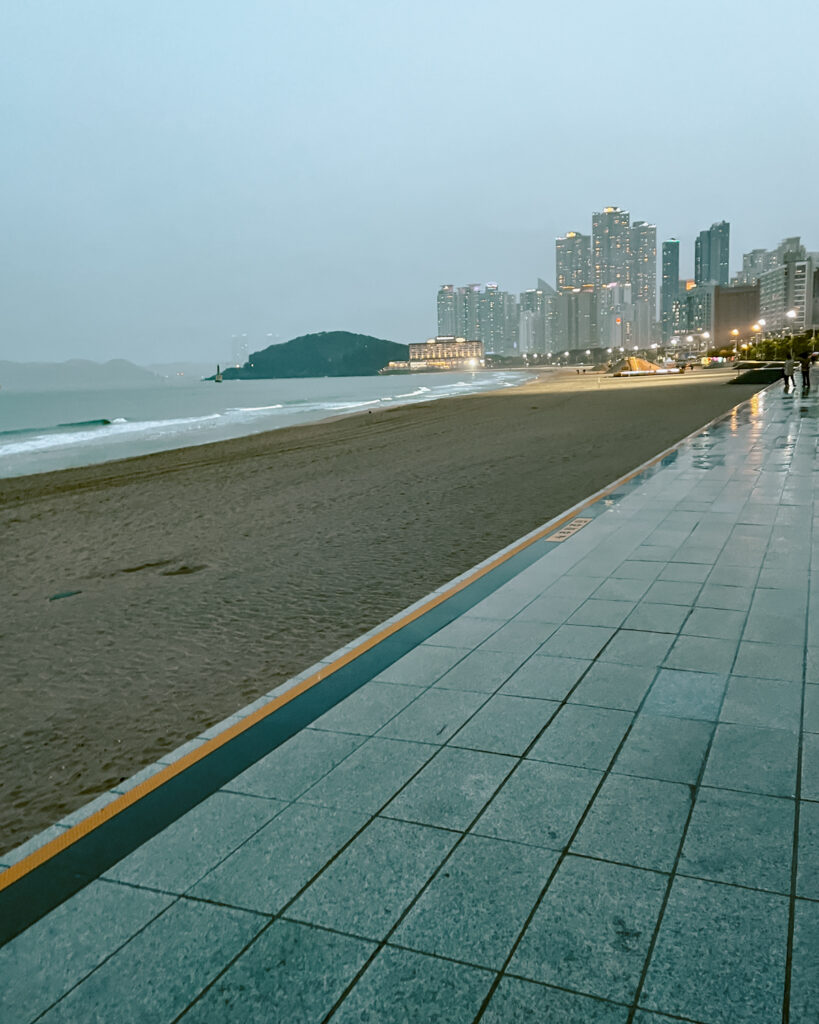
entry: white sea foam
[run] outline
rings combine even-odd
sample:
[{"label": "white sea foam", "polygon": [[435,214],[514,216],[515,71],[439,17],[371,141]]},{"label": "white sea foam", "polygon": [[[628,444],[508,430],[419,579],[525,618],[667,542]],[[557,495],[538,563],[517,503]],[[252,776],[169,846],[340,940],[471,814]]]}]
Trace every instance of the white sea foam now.
[{"label": "white sea foam", "polygon": [[[4,390],[0,396],[0,478],[98,462],[230,438],[339,415],[440,399],[470,391],[478,392],[518,385],[529,377],[527,373],[504,371],[471,374],[451,373],[425,377],[423,383],[398,377],[287,379],[283,380],[235,381],[221,387],[191,383],[147,389],[13,394]],[[237,398],[255,403],[242,406],[233,405]]]},{"label": "white sea foam", "polygon": [[105,442],[141,434],[149,435],[153,432],[157,435],[165,433],[174,434],[181,431],[196,429],[207,424],[211,424],[223,416],[219,412],[203,416],[144,421],[130,421],[120,418],[92,429],[76,430],[60,430],[38,433],[26,439],[0,445],[0,458],[7,456],[17,456],[30,453],[69,448],[78,445]]},{"label": "white sea foam", "polygon": [[237,412],[261,412],[284,408],[284,403],[277,403],[277,404],[253,407],[239,407],[226,410],[230,413]]}]

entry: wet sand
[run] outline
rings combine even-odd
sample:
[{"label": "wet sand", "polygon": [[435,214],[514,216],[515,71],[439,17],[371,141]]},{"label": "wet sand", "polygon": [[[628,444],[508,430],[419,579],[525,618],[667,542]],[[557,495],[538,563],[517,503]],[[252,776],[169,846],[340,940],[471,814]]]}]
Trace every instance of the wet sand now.
[{"label": "wet sand", "polygon": [[700,370],[680,378],[599,380],[593,375],[545,378],[519,389],[408,406],[107,464],[0,481],[3,586],[0,590],[0,852],[17,844],[402,608],[643,462],[752,394],[757,387],[727,385],[731,374]]}]

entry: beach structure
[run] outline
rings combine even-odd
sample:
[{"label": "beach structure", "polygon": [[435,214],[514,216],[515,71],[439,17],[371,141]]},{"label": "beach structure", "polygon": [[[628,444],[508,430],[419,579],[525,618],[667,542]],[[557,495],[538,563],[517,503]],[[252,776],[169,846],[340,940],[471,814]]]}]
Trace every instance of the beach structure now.
[{"label": "beach structure", "polygon": [[678,373],[679,369],[675,367],[664,367],[652,361],[640,357],[628,356],[613,364],[608,371],[612,376],[630,376],[659,374]]},{"label": "beach structure", "polygon": [[0,857],[0,995],[3,1024],[40,1020],[281,1021],[430,1020],[507,1022],[527,1018],[616,1022],[669,1019],[715,1024],[813,1020],[819,988],[819,671],[814,623],[814,546],[806,544],[816,512],[815,453],[819,432],[816,396],[784,401],[775,385],[550,521],[198,737],[16,851]]},{"label": "beach structure", "polygon": [[422,343],[410,343],[409,348],[409,361],[392,361],[379,372],[383,374],[459,370],[465,369],[474,370],[484,366],[484,347],[482,342],[453,336],[437,336]]}]

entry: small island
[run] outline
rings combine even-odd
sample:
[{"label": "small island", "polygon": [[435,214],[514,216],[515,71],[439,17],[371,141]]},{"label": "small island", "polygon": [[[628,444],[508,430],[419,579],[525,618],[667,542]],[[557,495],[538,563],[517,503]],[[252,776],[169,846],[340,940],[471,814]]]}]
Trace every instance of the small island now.
[{"label": "small island", "polygon": [[334,376],[374,376],[391,360],[407,360],[409,346],[365,335],[342,331],[315,333],[301,336],[284,343],[272,345],[261,351],[251,354],[244,366],[227,368],[222,371],[223,380],[285,378],[300,378]]}]

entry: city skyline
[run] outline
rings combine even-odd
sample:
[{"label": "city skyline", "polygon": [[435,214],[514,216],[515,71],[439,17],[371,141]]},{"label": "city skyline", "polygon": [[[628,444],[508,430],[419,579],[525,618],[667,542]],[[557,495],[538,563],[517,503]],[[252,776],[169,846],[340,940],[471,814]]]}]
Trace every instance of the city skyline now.
[{"label": "city skyline", "polygon": [[798,236],[786,237],[770,250],[756,248],[742,254],[741,269],[731,275],[731,224],[724,219],[698,231],[695,241],[693,266],[681,266],[679,239],[663,239],[658,250],[656,224],[632,218],[629,209],[608,205],[591,213],[591,234],[571,229],[554,239],[554,287],[543,279],[518,295],[504,290],[498,283],[441,286],[437,293],[437,336],[479,340],[490,354],[513,356],[583,350],[650,350],[696,338],[699,346],[731,347],[743,333],[749,340],[786,327],[802,331],[819,329],[819,252],[809,251]]},{"label": "city skyline", "polygon": [[[586,212],[614,204],[657,226],[657,245],[672,235],[681,241],[681,266],[693,265],[695,238],[710,224],[728,221],[734,254],[774,248],[783,237],[801,234],[809,246],[819,244],[819,216],[807,171],[819,158],[810,90],[793,90],[791,70],[811,67],[819,10],[774,9],[760,0],[719,5],[697,0],[676,13],[644,0],[627,0],[616,7],[592,0],[581,11],[552,11],[530,0],[513,0],[501,10],[485,0],[383,4],[251,0],[230,10],[212,0],[106,5],[90,0],[60,6],[33,0],[0,13],[0,66],[6,159],[2,169],[4,274],[0,280],[0,359],[129,358],[144,363],[225,357],[233,335],[248,334],[252,348],[268,336],[286,339],[318,330],[347,329],[406,343],[430,330],[429,297],[442,282],[497,281],[518,293],[555,276],[553,240],[570,229],[591,233]],[[725,93],[712,91],[716,68]]]}]

